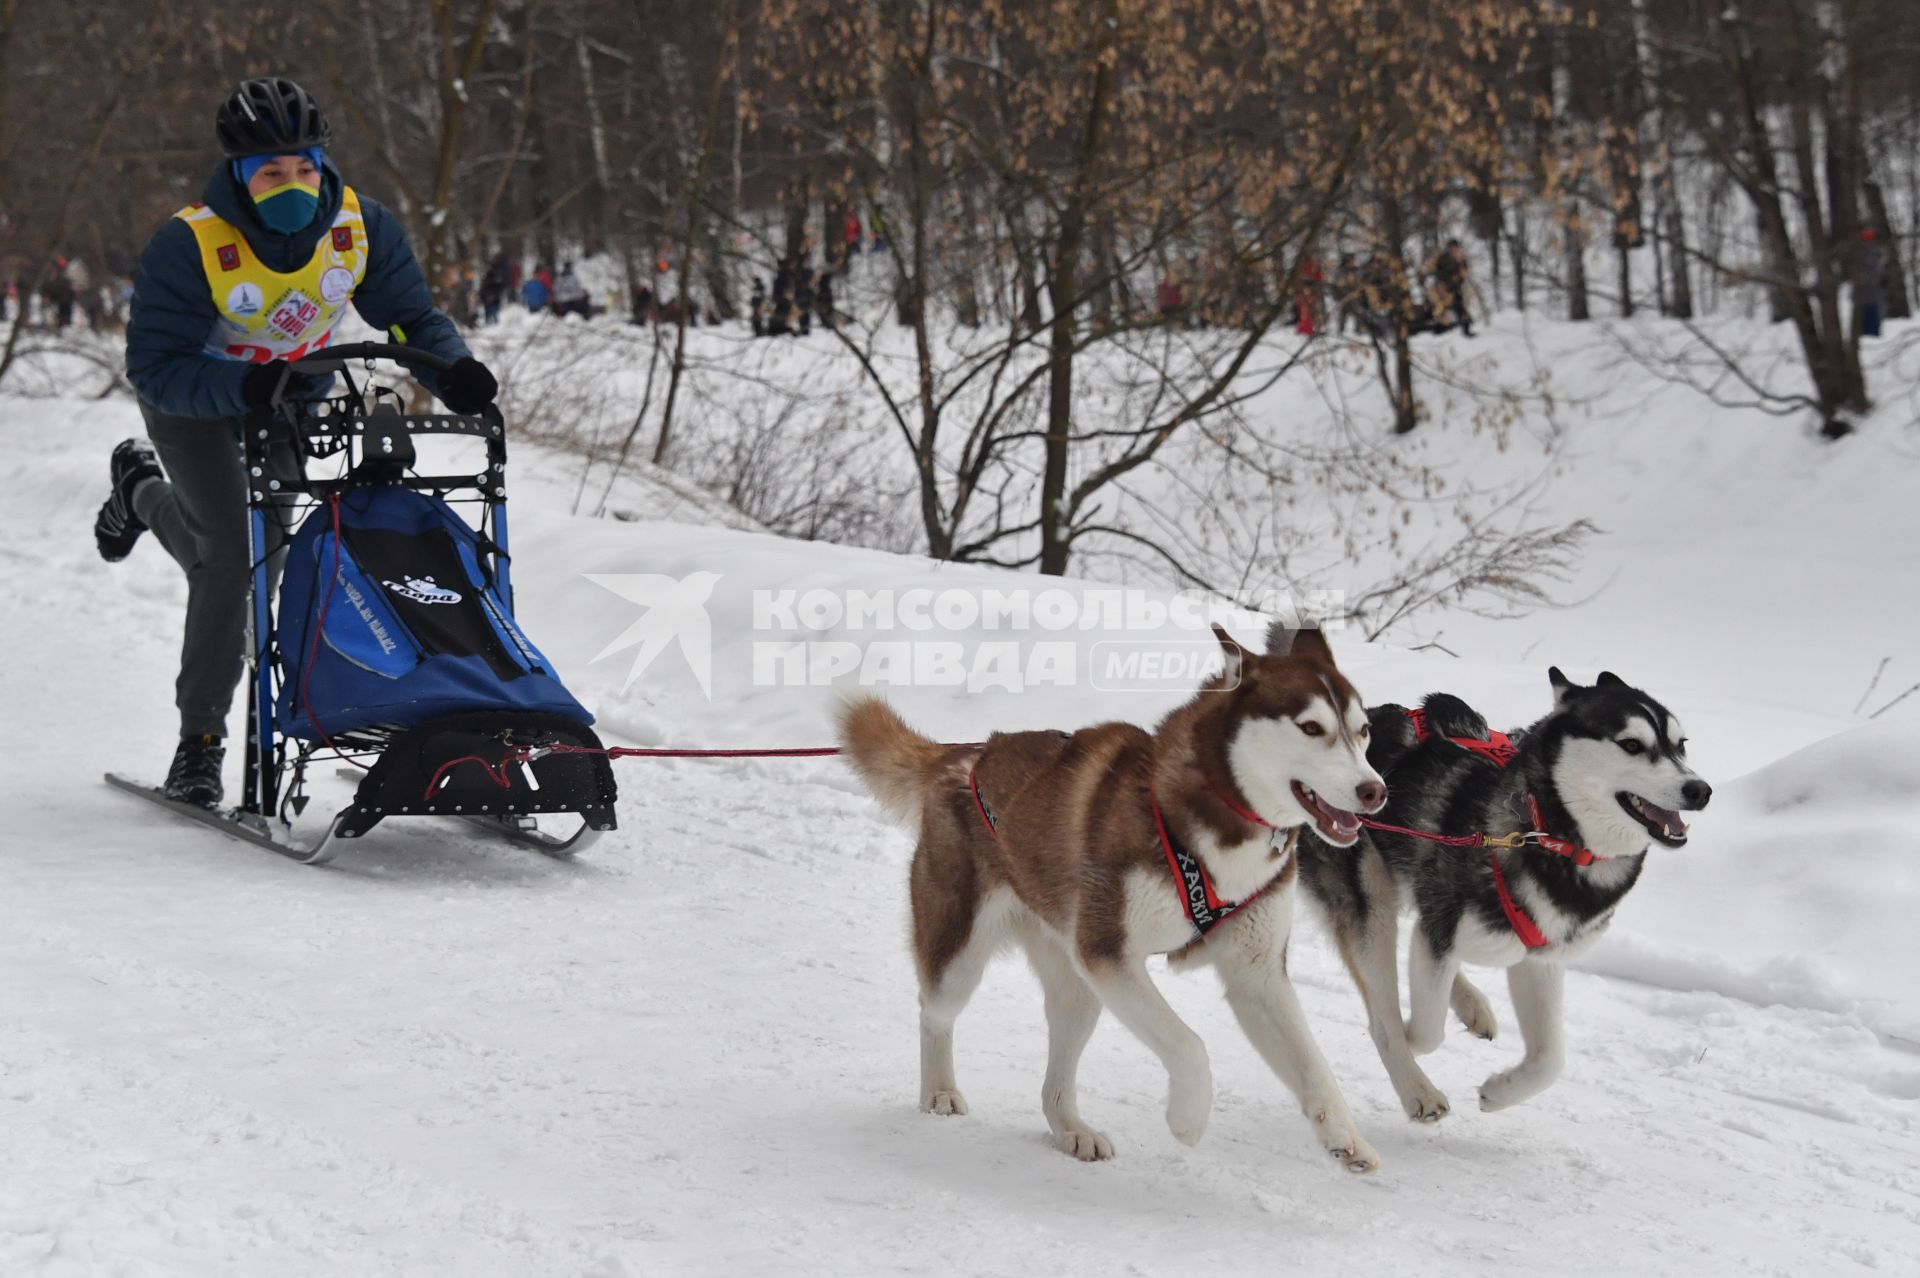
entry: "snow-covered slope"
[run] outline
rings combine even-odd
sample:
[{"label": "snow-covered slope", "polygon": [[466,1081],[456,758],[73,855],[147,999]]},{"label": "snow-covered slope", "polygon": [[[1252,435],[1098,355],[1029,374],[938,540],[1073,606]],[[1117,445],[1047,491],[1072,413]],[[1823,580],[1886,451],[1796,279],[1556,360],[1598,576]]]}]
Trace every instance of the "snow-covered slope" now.
[{"label": "snow-covered slope", "polygon": [[[1427,1067],[1457,1108],[1436,1128],[1402,1119],[1343,969],[1310,927],[1291,964],[1319,1040],[1384,1168],[1367,1180],[1338,1174],[1220,1002],[1210,975],[1158,977],[1211,1049],[1219,1098],[1206,1141],[1188,1150],[1164,1131],[1164,1074],[1146,1049],[1108,1020],[1086,1056],[1082,1104],[1120,1147],[1116,1162],[1087,1168],[1049,1150],[1037,1105],[1045,1037],[1035,984],[1012,962],[996,967],[958,1030],[971,1116],[942,1120],[915,1112],[915,1013],[902,898],[908,845],[833,761],[623,762],[622,829],[570,866],[430,823],[394,822],[327,870],[309,870],[168,822],[100,786],[105,767],[153,774],[165,765],[182,581],[156,545],[103,566],[87,535],[110,444],[138,424],[128,404],[8,401],[0,418],[0,578],[11,601],[0,783],[13,813],[0,855],[0,1140],[0,1275],[561,1275],[596,1278],[689,1273],[1162,1274],[1389,1268],[1445,1273],[1902,1273],[1920,1245],[1920,997],[1916,997],[1920,743],[1904,713],[1868,726],[1848,713],[1861,685],[1818,666],[1822,628],[1861,651],[1910,659],[1913,601],[1887,602],[1877,584],[1913,571],[1877,534],[1910,527],[1909,439],[1892,430],[1825,453],[1682,420],[1671,443],[1701,482],[1688,485],[1573,425],[1565,500],[1607,504],[1622,607],[1448,630],[1461,659],[1336,640],[1343,663],[1369,698],[1405,700],[1445,686],[1511,724],[1543,710],[1549,661],[1589,678],[1604,664],[1643,684],[1687,721],[1697,764],[1720,792],[1684,851],[1659,852],[1607,938],[1568,981],[1571,1063],[1558,1086],[1517,1110],[1485,1116],[1468,1103],[1479,1081],[1518,1057],[1512,1032],[1487,1045],[1455,1029]],[[1033,586],[1031,579],[701,525],[576,519],[566,458],[522,449],[514,544],[522,618],[617,740],[707,745],[819,744],[833,690],[755,681],[755,591]],[[951,740],[1006,726],[1154,718],[1177,692],[919,687],[892,692],[909,717]],[[595,659],[641,612],[614,577],[711,573],[712,696],[673,649],[629,685],[633,649]],[[1791,552],[1804,575],[1769,593],[1754,563]],[[1751,528],[1711,517],[1710,499],[1769,515]],[[949,636],[972,648],[997,637],[965,628]],[[869,639],[842,626],[802,638]],[[1661,606],[1685,585],[1683,618]]]}]

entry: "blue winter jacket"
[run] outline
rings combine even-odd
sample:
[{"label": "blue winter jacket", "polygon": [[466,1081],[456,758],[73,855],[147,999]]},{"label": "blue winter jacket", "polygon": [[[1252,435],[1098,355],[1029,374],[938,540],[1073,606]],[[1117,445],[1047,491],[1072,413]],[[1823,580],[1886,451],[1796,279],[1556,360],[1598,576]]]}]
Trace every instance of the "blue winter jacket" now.
[{"label": "blue winter jacket", "polygon": [[[193,229],[172,217],[151,239],[138,266],[127,332],[127,374],[142,399],[165,414],[191,418],[234,418],[248,411],[241,388],[251,364],[208,355],[204,348],[218,316]],[[351,296],[354,307],[370,325],[390,333],[397,328],[406,343],[452,361],[470,353],[451,320],[435,308],[426,281],[401,228],[384,207],[363,194],[359,197],[368,245],[367,275]],[[294,271],[311,259],[321,236],[327,234],[341,206],[343,181],[330,159],[323,159],[319,214],[307,228],[288,236],[264,226],[247,191],[223,161],[205,186],[203,202],[242,234],[263,264],[276,271]],[[295,393],[300,399],[325,396],[332,378],[302,378]],[[438,391],[431,373],[415,374],[431,390]]]}]

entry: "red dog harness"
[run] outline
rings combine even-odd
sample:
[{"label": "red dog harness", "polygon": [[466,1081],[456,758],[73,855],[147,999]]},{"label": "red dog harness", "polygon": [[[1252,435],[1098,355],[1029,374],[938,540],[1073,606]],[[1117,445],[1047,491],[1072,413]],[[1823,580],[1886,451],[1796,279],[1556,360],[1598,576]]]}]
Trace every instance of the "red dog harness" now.
[{"label": "red dog harness", "polygon": [[[1570,859],[1578,866],[1586,867],[1599,858],[1587,848],[1545,832],[1541,807],[1530,791],[1525,797],[1533,830],[1495,837],[1483,832],[1465,836],[1449,836],[1410,829],[1362,818],[1362,824],[1371,828],[1449,845],[1488,848],[1490,866],[1500,906],[1510,926],[1527,949],[1541,949],[1552,943],[1513,898],[1500,861],[1500,850],[1533,845]],[[1488,739],[1449,737],[1449,741],[1506,769],[1519,752],[1506,733],[1491,731]],[[1407,711],[1418,742],[1425,742],[1432,735],[1422,708]]]},{"label": "red dog harness", "polygon": [[[1180,892],[1184,908],[1199,938],[1203,940],[1219,923],[1256,900],[1282,876],[1284,868],[1240,902],[1223,902],[1217,897],[1203,863],[1173,835],[1154,796],[1150,796],[1150,803],[1161,845]],[[1280,829],[1222,794],[1213,786],[1215,794],[1242,818],[1273,831]],[[1291,852],[1292,842],[1289,838],[1287,846]]]},{"label": "red dog harness", "polygon": [[[1223,921],[1253,902],[1281,877],[1280,872],[1247,898],[1237,902],[1225,902],[1218,897],[1203,863],[1175,837],[1166,822],[1156,798],[1150,794],[1150,804],[1159,840],[1185,911],[1197,934],[1196,941],[1202,940]],[[974,769],[969,768],[968,785],[976,810],[991,836],[998,839],[998,817],[981,792]],[[1221,796],[1240,816],[1270,829],[1279,828]]]}]

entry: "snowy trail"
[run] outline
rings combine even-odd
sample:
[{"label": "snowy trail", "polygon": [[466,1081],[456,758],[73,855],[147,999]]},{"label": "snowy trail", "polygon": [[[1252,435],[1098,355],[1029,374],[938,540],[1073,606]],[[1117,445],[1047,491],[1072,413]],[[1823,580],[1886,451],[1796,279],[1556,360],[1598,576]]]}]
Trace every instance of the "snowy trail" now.
[{"label": "snowy trail", "polygon": [[[1438,1127],[1401,1118],[1344,972],[1313,928],[1296,944],[1293,970],[1310,1018],[1383,1169],[1366,1179],[1340,1174],[1234,1025],[1209,975],[1157,978],[1211,1049],[1219,1099],[1204,1143],[1181,1148],[1163,1128],[1164,1075],[1147,1050],[1107,1020],[1086,1055],[1082,1104],[1120,1149],[1114,1164],[1082,1167],[1048,1148],[1037,1098],[1045,1042],[1036,984],[1011,960],[996,966],[959,1027],[959,1065],[973,1115],[944,1121],[915,1111],[915,1016],[902,895],[908,844],[830,762],[623,762],[621,828],[572,865],[429,822],[392,823],[327,870],[308,869],[162,819],[99,783],[105,767],[150,773],[164,764],[180,582],[154,547],[115,569],[94,559],[85,526],[123,407],[87,410],[64,441],[15,438],[0,500],[25,516],[0,523],[0,579],[12,600],[0,774],[15,814],[0,857],[0,1275],[432,1275],[615,1278],[684,1273],[1147,1274],[1300,1271],[1378,1264],[1446,1273],[1905,1273],[1920,1250],[1920,1057],[1846,1013],[1774,1007],[1575,972],[1567,985],[1572,1058],[1564,1080],[1534,1103],[1493,1116],[1472,1107],[1477,1082],[1518,1057],[1512,1033],[1484,1045],[1456,1027],[1427,1068],[1457,1107]],[[1485,986],[1510,1027],[1503,985]]]}]

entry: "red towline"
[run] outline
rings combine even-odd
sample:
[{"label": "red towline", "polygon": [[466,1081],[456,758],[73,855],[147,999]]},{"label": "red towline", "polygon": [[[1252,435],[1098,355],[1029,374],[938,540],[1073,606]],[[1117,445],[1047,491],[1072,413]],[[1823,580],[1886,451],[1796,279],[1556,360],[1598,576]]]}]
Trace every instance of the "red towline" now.
[{"label": "red towline", "polygon": [[[543,753],[600,755],[612,759],[624,757],[687,758],[788,758],[838,756],[844,752],[841,747],[726,748],[608,747],[598,749],[570,744],[556,744],[539,749],[522,748],[511,751],[495,763],[476,755],[463,756],[446,761],[437,769],[428,782],[423,800],[430,800],[445,774],[454,767],[466,763],[477,764],[495,784],[504,789],[511,788],[511,778],[506,771],[512,764],[528,762]],[[981,742],[943,743],[943,748],[974,748],[985,744]]]}]

